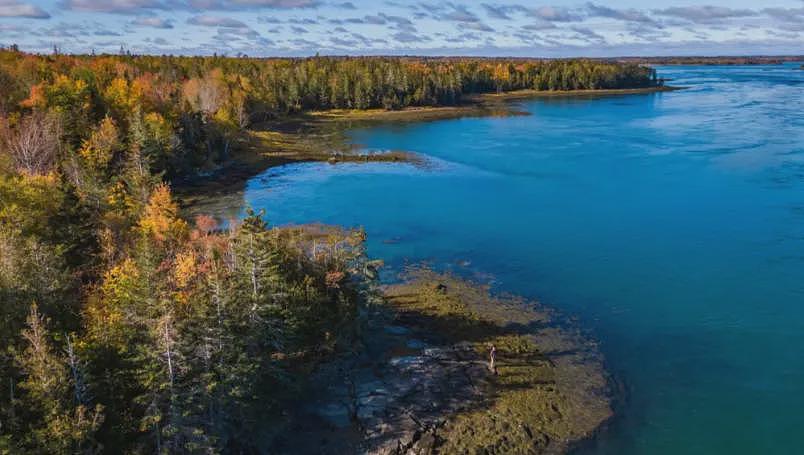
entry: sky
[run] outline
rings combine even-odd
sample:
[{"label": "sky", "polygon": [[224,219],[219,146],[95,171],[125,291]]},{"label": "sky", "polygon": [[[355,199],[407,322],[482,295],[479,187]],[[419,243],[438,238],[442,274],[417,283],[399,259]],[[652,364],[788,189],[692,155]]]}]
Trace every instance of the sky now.
[{"label": "sky", "polygon": [[524,0],[465,0],[445,1],[367,0],[0,0],[0,45],[16,44],[25,51],[50,52],[57,46],[61,52],[77,53],[126,51],[151,54],[213,54],[261,56],[352,55],[459,55],[547,57],[657,55],[715,55],[804,54],[804,0],[622,0],[618,1]]}]

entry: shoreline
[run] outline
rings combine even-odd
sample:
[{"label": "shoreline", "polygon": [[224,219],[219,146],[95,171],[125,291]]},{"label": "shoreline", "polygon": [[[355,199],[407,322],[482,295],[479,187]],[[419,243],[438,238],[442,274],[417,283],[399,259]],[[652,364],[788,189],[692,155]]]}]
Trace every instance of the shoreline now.
[{"label": "shoreline", "polygon": [[591,98],[601,96],[610,96],[644,94],[677,91],[685,87],[663,86],[622,89],[580,90],[560,91],[536,90],[519,90],[500,93],[491,93],[468,95],[460,104],[453,106],[422,106],[410,107],[398,110],[371,109],[367,110],[333,110],[313,112],[309,114],[311,118],[330,122],[335,121],[347,122],[362,121],[371,122],[398,121],[417,121],[439,119],[457,118],[465,116],[484,116],[497,114],[522,115],[522,113],[511,109],[509,102],[543,98]]},{"label": "shoreline", "polygon": [[418,162],[416,155],[405,151],[392,151],[374,154],[359,154],[359,145],[350,142],[345,134],[348,129],[385,123],[409,123],[475,117],[504,117],[530,114],[516,109],[513,102],[544,98],[590,98],[610,96],[624,96],[668,92],[685,89],[684,87],[656,86],[630,89],[558,91],[521,90],[501,93],[488,93],[467,96],[459,105],[412,107],[391,111],[382,109],[314,111],[285,118],[257,123],[243,133],[236,142],[231,161],[204,174],[174,181],[171,185],[182,208],[191,210],[205,196],[219,196],[241,192],[249,179],[271,168],[288,164],[308,162],[327,162],[334,164],[345,162]]},{"label": "shoreline", "polygon": [[[469,381],[474,392],[466,393],[467,407],[445,408],[430,416],[427,425],[405,426],[401,416],[390,424],[364,415],[359,428],[370,429],[366,442],[376,449],[402,445],[412,448],[427,444],[459,450],[470,449],[484,440],[494,440],[501,450],[522,448],[532,444],[546,451],[560,447],[563,451],[595,444],[595,438],[616,420],[615,381],[595,343],[577,328],[563,324],[551,309],[539,306],[538,325],[519,324],[516,332],[510,332],[510,318],[524,317],[523,303],[518,310],[512,304],[501,306],[488,302],[503,302],[502,297],[487,295],[484,305],[450,315],[485,324],[482,332],[464,333],[438,341],[429,339],[428,345],[445,351],[449,362],[457,362],[475,374]],[[460,106],[446,107],[409,108],[401,111],[324,111],[262,124],[248,132],[232,165],[216,170],[216,176],[182,187],[178,194],[185,211],[205,212],[203,200],[221,201],[224,194],[241,199],[246,180],[270,168],[299,162],[415,162],[415,155],[398,151],[376,154],[358,154],[359,146],[350,142],[345,131],[366,124],[409,122],[492,115],[508,116],[525,115],[509,102],[548,97],[599,97],[673,91],[676,87],[652,87],[643,89],[570,92],[521,91],[477,96]],[[411,335],[398,337],[397,346],[411,336],[413,341],[426,339],[430,322],[441,319],[424,313],[441,310],[425,305],[423,314],[417,309],[412,320],[409,312],[404,325],[398,321],[394,325],[405,326]],[[491,340],[501,348],[501,377],[486,377],[476,366],[483,358],[482,340]],[[423,292],[432,298],[432,286],[407,282],[386,287],[383,293],[396,315],[408,312],[393,291],[405,288],[404,296]],[[458,301],[479,301],[480,287],[432,273],[423,280],[445,283],[448,295],[461,288]],[[514,442],[498,438],[505,434],[499,422],[511,427],[524,424],[529,430],[517,435]],[[581,346],[589,347],[579,358],[553,358],[545,353],[577,350]],[[436,378],[434,387],[454,380],[460,369],[445,378]],[[580,369],[595,379],[591,382],[573,376]],[[500,421],[488,419],[489,411],[505,417]],[[434,366],[423,369],[416,374],[433,375]],[[506,372],[506,359],[520,365]],[[377,367],[393,376],[391,367],[379,363]],[[455,346],[468,344],[472,349],[455,351]],[[385,385],[390,390],[401,385],[391,382]],[[328,387],[323,378],[314,387]],[[352,427],[352,442],[359,433]],[[360,399],[350,409],[360,409]],[[428,366],[427,354],[422,362]],[[565,392],[557,395],[553,388]],[[323,408],[332,410],[330,402]],[[510,312],[501,317],[500,311]]]},{"label": "shoreline", "polygon": [[[535,301],[490,292],[489,287],[455,275],[414,267],[399,277],[401,281],[380,286],[382,300],[366,308],[360,338],[350,352],[319,364],[307,374],[302,387],[302,404],[286,424],[296,421],[292,437],[280,424],[265,440],[269,449],[291,448],[303,453],[479,453],[563,453],[581,447],[605,429],[614,416],[612,381],[596,343],[550,308]],[[497,375],[488,369],[489,346],[497,346]]]}]

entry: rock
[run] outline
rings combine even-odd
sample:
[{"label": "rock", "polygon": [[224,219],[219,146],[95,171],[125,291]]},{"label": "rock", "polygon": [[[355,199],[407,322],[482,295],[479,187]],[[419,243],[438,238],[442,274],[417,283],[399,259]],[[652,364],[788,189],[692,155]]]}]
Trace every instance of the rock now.
[{"label": "rock", "polygon": [[350,410],[346,405],[338,403],[329,403],[320,407],[316,411],[316,413],[332,425],[338,428],[345,428],[351,426],[351,421]]},{"label": "rock", "polygon": [[412,455],[428,455],[436,453],[436,449],[438,445],[438,438],[434,430],[427,430],[429,431],[415,433],[406,453]]},{"label": "rock", "polygon": [[384,328],[384,332],[394,335],[406,335],[410,333],[410,330],[404,327],[400,326],[389,325]]}]

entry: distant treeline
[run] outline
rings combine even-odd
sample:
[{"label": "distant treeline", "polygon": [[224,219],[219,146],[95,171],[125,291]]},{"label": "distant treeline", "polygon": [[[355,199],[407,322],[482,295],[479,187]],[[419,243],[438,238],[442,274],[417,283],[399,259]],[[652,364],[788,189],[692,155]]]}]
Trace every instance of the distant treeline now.
[{"label": "distant treeline", "polygon": [[677,56],[673,57],[626,57],[615,59],[621,63],[639,64],[664,65],[776,65],[788,62],[797,62],[804,61],[804,56]]},{"label": "distant treeline", "polygon": [[528,89],[547,90],[586,90],[648,87],[659,83],[654,70],[641,65],[587,60],[523,60],[464,58],[319,57],[296,59],[106,55],[101,56],[33,55],[9,49],[0,51],[0,116],[8,116],[8,127],[15,129],[26,123],[20,120],[38,112],[59,114],[61,138],[72,150],[78,150],[105,119],[117,129],[121,150],[138,141],[156,170],[172,175],[184,173],[228,158],[231,138],[251,123],[309,110],[382,108],[398,109],[410,106],[454,105],[468,94]]}]

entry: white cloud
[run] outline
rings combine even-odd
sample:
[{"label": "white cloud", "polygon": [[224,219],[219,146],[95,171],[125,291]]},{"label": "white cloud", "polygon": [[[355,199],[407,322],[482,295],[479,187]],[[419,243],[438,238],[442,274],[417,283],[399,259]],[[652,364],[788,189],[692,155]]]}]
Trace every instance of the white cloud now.
[{"label": "white cloud", "polygon": [[45,19],[50,18],[50,14],[38,7],[34,5],[20,2],[16,0],[0,0],[0,17],[15,17],[28,18]]},{"label": "white cloud", "polygon": [[169,29],[173,28],[173,24],[171,20],[159,17],[153,16],[148,16],[146,17],[142,17],[135,19],[132,23],[132,25],[148,27],[164,29]]},{"label": "white cloud", "polygon": [[249,28],[246,24],[241,21],[231,18],[214,16],[200,15],[188,19],[187,24],[209,27],[238,28]]}]

